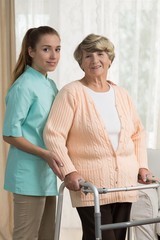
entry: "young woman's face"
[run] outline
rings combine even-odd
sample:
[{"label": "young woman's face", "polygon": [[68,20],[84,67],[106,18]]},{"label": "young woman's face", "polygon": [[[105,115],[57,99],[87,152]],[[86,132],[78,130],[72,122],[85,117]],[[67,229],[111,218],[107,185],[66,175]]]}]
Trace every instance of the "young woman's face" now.
[{"label": "young woman's face", "polygon": [[41,37],[39,42],[37,43],[36,48],[37,49],[33,49],[29,48],[28,51],[32,59],[32,64],[31,66],[38,71],[45,75],[50,71],[54,71],[59,61],[60,57],[60,40],[58,36],[53,34],[45,34],[45,35]]}]

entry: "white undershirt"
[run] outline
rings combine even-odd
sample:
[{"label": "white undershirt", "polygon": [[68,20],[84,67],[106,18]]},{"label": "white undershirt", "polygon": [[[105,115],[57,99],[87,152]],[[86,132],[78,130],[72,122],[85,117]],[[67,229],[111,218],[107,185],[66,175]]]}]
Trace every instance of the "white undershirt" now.
[{"label": "white undershirt", "polygon": [[109,91],[105,92],[96,92],[87,87],[84,87],[92,98],[94,102],[95,106],[101,117],[103,121],[105,126],[111,142],[113,146],[114,150],[116,150],[118,146],[120,130],[121,126],[120,121],[117,110],[115,106],[115,95],[112,87],[111,85]]}]

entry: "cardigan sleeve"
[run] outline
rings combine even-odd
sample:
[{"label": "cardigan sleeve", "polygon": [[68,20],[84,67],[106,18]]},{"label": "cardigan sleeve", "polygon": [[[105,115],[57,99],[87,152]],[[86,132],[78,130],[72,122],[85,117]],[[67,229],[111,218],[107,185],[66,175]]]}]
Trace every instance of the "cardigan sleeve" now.
[{"label": "cardigan sleeve", "polygon": [[56,97],[51,109],[46,125],[44,129],[43,135],[46,146],[49,150],[53,151],[56,159],[60,159],[63,163],[65,165],[61,169],[63,176],[64,176],[72,172],[76,171],[76,170],[68,154],[68,151],[66,146],[67,140],[68,135],[73,122],[74,114],[76,108],[74,98],[71,93],[64,89],[62,89],[58,94]]},{"label": "cardigan sleeve", "polygon": [[146,142],[146,133],[139,116],[137,111],[130,96],[128,94],[128,98],[131,111],[134,127],[134,132],[132,136],[132,139],[134,143],[135,149],[135,153],[137,157],[137,159],[139,163],[139,168],[146,168],[148,169],[147,151]]}]

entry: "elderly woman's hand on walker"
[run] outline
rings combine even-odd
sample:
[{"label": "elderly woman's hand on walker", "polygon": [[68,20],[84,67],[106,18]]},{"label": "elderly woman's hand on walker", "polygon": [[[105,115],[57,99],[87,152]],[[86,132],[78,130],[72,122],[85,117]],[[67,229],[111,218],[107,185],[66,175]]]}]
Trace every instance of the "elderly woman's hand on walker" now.
[{"label": "elderly woman's hand on walker", "polygon": [[65,176],[64,183],[65,181],[65,186],[70,190],[75,191],[79,191],[81,189],[80,182],[82,180],[84,180],[81,175],[78,174],[78,172],[73,172],[69,173],[69,174]]}]

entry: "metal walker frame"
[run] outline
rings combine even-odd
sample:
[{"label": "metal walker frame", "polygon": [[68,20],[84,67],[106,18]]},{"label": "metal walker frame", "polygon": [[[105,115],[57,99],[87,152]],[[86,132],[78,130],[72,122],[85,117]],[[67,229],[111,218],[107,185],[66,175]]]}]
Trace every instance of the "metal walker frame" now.
[{"label": "metal walker frame", "polygon": [[[94,209],[95,229],[95,239],[98,240],[102,240],[102,231],[104,230],[113,229],[124,228],[128,228],[128,240],[131,240],[130,237],[131,236],[130,231],[130,227],[141,225],[150,224],[158,222],[160,222],[160,217],[147,219],[139,220],[109,224],[101,225],[101,216],[99,200],[99,194],[105,194],[111,192],[127,191],[138,190],[153,188],[158,188],[160,185],[160,183],[147,184],[142,184],[138,186],[132,187],[112,188],[113,189],[105,188],[98,188],[89,182],[80,182],[81,187],[82,185],[81,192],[82,190],[85,194],[89,193],[93,193],[94,197]],[[63,194],[65,186],[64,182],[60,185],[59,192],[58,201],[56,218],[55,231],[54,240],[59,240],[62,211],[63,199]]]}]

